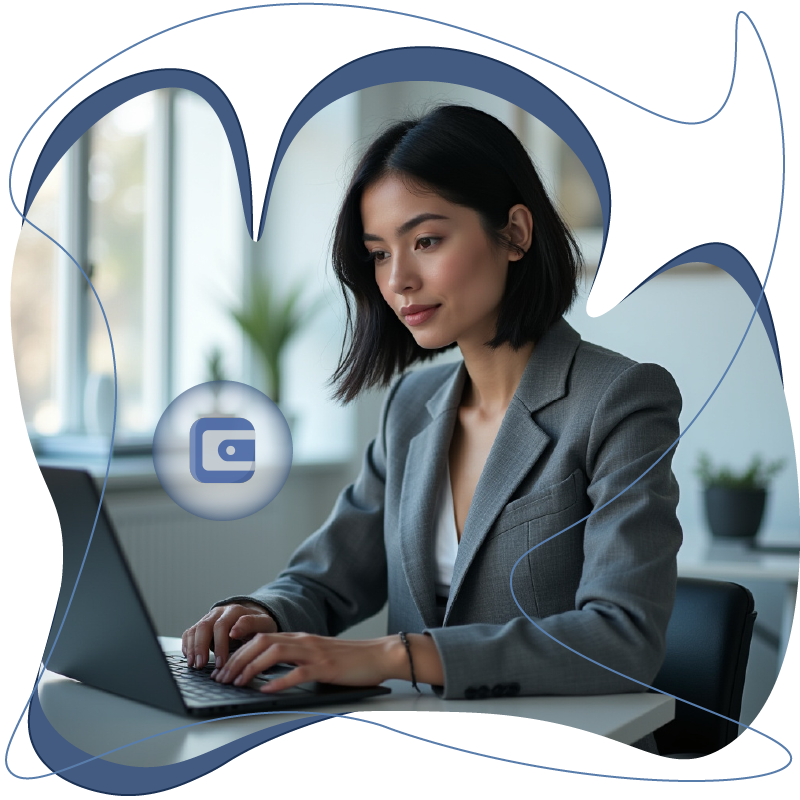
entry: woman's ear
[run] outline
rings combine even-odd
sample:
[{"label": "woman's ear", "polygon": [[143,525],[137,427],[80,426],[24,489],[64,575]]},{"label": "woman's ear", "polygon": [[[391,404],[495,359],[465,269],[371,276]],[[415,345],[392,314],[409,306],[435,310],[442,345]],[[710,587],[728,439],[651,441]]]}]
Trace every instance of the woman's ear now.
[{"label": "woman's ear", "polygon": [[531,212],[527,207],[518,203],[509,210],[509,220],[505,230],[509,243],[514,246],[510,248],[509,261],[519,261],[531,246],[533,233],[533,221]]}]

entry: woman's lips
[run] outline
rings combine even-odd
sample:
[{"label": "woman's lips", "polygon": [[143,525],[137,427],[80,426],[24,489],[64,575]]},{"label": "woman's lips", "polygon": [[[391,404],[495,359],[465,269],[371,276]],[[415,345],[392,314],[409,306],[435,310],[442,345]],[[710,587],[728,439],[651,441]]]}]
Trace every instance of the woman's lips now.
[{"label": "woman's lips", "polygon": [[430,319],[440,306],[435,304],[434,306],[412,306],[401,309],[401,313],[407,325],[412,327],[423,323]]}]

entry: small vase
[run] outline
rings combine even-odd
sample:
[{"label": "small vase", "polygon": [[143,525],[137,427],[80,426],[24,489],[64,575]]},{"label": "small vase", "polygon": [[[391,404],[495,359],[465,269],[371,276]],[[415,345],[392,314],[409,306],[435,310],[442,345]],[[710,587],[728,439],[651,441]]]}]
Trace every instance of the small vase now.
[{"label": "small vase", "polygon": [[754,539],[759,529],[765,508],[766,489],[735,489],[713,486],[705,489],[704,495],[706,515],[713,536],[721,538],[738,539]]}]

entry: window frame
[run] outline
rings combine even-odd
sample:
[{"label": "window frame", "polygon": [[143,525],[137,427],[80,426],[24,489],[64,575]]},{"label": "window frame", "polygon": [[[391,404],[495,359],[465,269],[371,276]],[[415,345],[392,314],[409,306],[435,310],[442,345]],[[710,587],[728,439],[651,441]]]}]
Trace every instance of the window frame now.
[{"label": "window frame", "polygon": [[[107,449],[109,435],[94,438],[88,433],[85,419],[84,398],[87,380],[91,304],[98,302],[86,279],[92,280],[94,268],[89,257],[90,224],[89,165],[93,132],[90,127],[64,155],[60,199],[59,242],[70,256],[59,248],[56,270],[54,397],[62,419],[60,432],[45,435],[29,428],[29,437],[36,454],[46,456]],[[171,323],[174,239],[172,230],[174,190],[174,88],[154,91],[153,122],[145,137],[145,173],[144,250],[142,282],[144,295],[143,392],[145,407],[152,429],[144,432],[115,431],[114,453],[145,453],[150,451],[152,432],[170,396],[170,375],[173,356]],[[73,257],[85,274],[76,268]]]}]

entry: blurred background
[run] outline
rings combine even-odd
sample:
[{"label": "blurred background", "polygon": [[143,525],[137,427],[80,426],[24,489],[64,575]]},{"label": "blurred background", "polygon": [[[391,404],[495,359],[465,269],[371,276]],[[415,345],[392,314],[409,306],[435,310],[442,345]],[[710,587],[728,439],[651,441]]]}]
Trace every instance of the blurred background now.
[{"label": "blurred background", "polygon": [[[222,596],[249,591],[275,576],[297,545],[326,518],[339,491],[357,474],[364,448],[375,434],[382,393],[372,393],[344,408],[331,401],[328,380],[337,362],[344,329],[344,304],[329,267],[330,236],[339,201],[361,150],[386,122],[418,113],[439,102],[462,102],[488,111],[510,126],[529,149],[551,195],[579,240],[587,266],[580,298],[567,319],[586,339],[671,370],[683,394],[682,430],[692,421],[732,358],[753,311],[752,303],[728,275],[708,263],[685,265],[656,278],[603,317],[591,319],[584,308],[600,254],[602,222],[596,192],[578,158],[547,126],[510,103],[479,91],[447,84],[412,82],[377,86],[342,98],[313,117],[291,144],[277,175],[262,239],[256,245],[247,235],[233,161],[221,124],[203,99],[185,90],[163,90],[141,96],[109,113],[79,140],[45,182],[30,211],[30,220],[64,245],[87,271],[103,304],[113,336],[119,386],[116,439],[106,502],[160,634],[178,635]],[[758,615],[746,686],[742,721],[751,722],[770,693],[786,645],[796,593],[800,524],[794,448],[779,372],[762,326],[757,318],[725,382],[677,449],[673,466],[681,488],[679,515],[685,532],[681,572],[736,580],[754,591]],[[113,414],[112,354],[103,314],[79,270],[50,242],[27,225],[21,231],[12,277],[11,316],[19,393],[30,438],[40,463],[85,466],[102,481]],[[290,478],[280,495],[265,509],[246,519],[224,523],[197,518],[175,505],[159,487],[149,452],[154,426],[171,399],[198,383],[222,378],[251,384],[276,399],[291,425],[295,450]],[[703,451],[717,464],[743,471],[754,456],[786,464],[771,482],[757,544],[784,548],[755,552],[711,537],[703,508],[703,485],[694,470]],[[291,337],[263,343],[250,337],[247,318],[259,301],[290,320]],[[347,635],[382,635],[385,623],[381,614]]]}]

